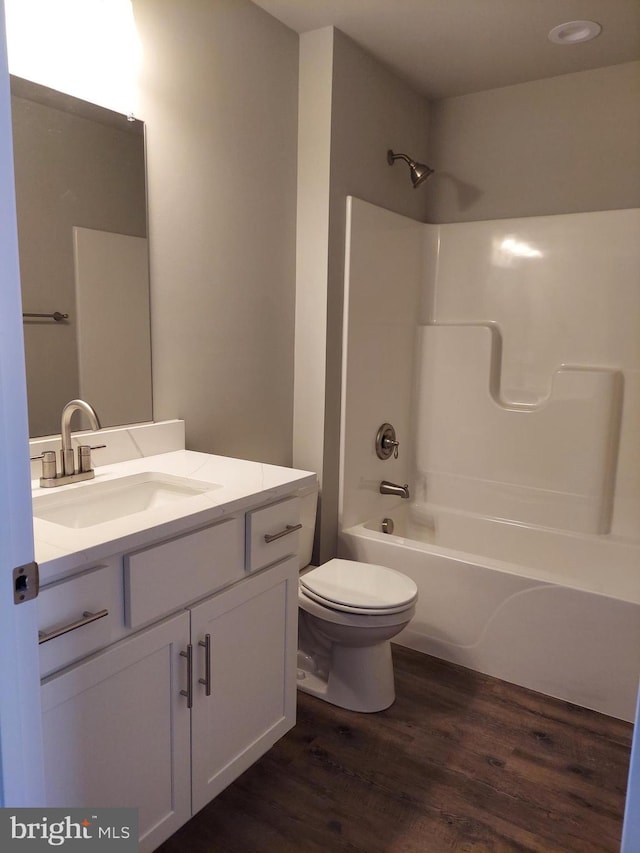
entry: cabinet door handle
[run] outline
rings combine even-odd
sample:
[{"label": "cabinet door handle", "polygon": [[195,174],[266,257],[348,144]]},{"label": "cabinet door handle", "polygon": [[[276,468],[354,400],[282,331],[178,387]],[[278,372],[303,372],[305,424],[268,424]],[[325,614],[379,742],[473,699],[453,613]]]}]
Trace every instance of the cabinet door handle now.
[{"label": "cabinet door handle", "polygon": [[42,644],[84,626],[96,621],[107,616],[109,612],[107,608],[94,613],[87,611],[83,612],[83,617],[71,623],[49,632],[39,631],[38,636],[38,643]]},{"label": "cabinet door handle", "polygon": [[206,696],[211,696],[211,635],[206,633],[204,641],[200,640],[198,645],[205,648],[205,678],[199,677],[199,683],[205,685],[205,692]]},{"label": "cabinet door handle", "polygon": [[277,533],[272,535],[266,534],[264,536],[264,541],[268,543],[272,542],[292,533],[302,528],[302,523],[299,523],[295,525],[286,525],[285,529]]},{"label": "cabinet door handle", "polygon": [[180,695],[187,697],[187,706],[190,710],[193,705],[193,645],[188,643],[186,651],[181,651],[180,656],[185,657],[187,661],[187,689],[180,690]]}]

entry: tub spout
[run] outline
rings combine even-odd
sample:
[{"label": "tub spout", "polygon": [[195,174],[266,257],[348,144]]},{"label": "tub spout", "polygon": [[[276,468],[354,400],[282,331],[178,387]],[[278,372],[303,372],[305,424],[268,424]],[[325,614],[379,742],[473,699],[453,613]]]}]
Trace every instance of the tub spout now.
[{"label": "tub spout", "polygon": [[400,485],[392,483],[388,481],[382,481],[380,484],[379,490],[381,494],[386,494],[398,496],[404,499],[410,499],[410,494],[408,484]]}]

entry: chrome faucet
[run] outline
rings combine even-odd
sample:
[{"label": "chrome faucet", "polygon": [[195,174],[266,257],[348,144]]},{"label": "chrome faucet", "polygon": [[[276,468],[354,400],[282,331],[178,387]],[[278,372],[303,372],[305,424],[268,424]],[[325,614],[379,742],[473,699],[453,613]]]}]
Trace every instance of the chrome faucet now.
[{"label": "chrome faucet", "polygon": [[379,490],[381,494],[385,494],[398,496],[404,499],[410,499],[410,493],[408,484],[401,485],[395,484],[385,480],[380,483]]},{"label": "chrome faucet", "polygon": [[92,406],[83,400],[75,399],[66,404],[62,410],[61,423],[61,436],[60,469],[56,466],[56,455],[54,451],[45,451],[41,457],[43,461],[40,487],[52,487],[93,478],[96,474],[91,464],[91,450],[98,448],[85,445],[78,446],[77,463],[71,441],[71,420],[74,412],[80,411],[87,415],[92,430],[101,430],[101,425],[98,417]]}]

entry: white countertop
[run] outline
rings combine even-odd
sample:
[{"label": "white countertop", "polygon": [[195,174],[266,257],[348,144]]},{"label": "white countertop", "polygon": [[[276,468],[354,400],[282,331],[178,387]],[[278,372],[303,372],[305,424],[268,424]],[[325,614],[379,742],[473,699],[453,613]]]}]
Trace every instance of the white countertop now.
[{"label": "white countertop", "polygon": [[[219,518],[289,496],[298,489],[315,485],[318,477],[313,473],[276,466],[185,450],[177,450],[96,467],[94,483],[105,483],[124,476],[150,472],[194,479],[218,485],[214,490],[187,497],[180,501],[83,528],[71,528],[34,517],[35,558],[39,565],[42,583],[92,565],[98,561],[120,553],[145,547],[152,543],[208,524]],[[72,491],[86,486],[87,482],[45,489],[40,488],[38,479],[32,482],[32,496],[36,502],[39,496]]]}]

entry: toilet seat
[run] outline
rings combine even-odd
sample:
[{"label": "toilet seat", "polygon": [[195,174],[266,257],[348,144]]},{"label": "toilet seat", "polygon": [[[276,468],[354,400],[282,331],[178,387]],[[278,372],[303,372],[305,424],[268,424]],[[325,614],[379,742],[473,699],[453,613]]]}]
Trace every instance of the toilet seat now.
[{"label": "toilet seat", "polygon": [[323,565],[304,574],[300,579],[300,589],[302,594],[328,608],[349,613],[368,615],[378,615],[400,613],[412,607],[417,597],[417,586],[411,579],[400,573],[382,566],[341,559],[334,559]]},{"label": "toilet seat", "polygon": [[390,615],[404,612],[413,605],[404,605],[393,608],[360,608],[353,606],[343,605],[328,600],[316,595],[305,589],[301,589],[301,594],[307,598],[316,602],[326,608],[359,615]]}]

